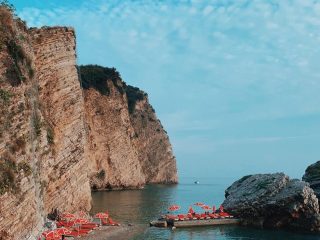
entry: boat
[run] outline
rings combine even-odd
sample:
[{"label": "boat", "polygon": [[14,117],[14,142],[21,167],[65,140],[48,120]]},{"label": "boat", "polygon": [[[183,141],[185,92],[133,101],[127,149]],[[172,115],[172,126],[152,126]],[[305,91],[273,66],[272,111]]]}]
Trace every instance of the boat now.
[{"label": "boat", "polygon": [[203,214],[189,214],[167,215],[163,216],[157,220],[154,220],[150,222],[150,226],[159,227],[173,227],[177,228],[188,227],[205,226],[224,225],[231,225],[238,224],[240,223],[240,219],[234,217],[226,213],[220,214],[207,214],[201,213]]},{"label": "boat", "polygon": [[200,182],[199,181],[195,181],[194,184],[199,184]]}]

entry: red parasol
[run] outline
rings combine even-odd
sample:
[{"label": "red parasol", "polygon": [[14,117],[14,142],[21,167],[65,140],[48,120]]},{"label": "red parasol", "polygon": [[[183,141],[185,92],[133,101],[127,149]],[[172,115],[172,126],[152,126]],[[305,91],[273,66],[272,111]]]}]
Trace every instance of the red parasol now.
[{"label": "red parasol", "polygon": [[202,207],[204,204],[205,206],[205,204],[201,202],[198,202],[193,205]]},{"label": "red parasol", "polygon": [[79,218],[75,220],[74,223],[77,224],[83,224],[88,223],[88,220],[83,218]]},{"label": "red parasol", "polygon": [[68,213],[64,213],[60,216],[63,218],[75,218],[76,216],[74,214]]},{"label": "red parasol", "polygon": [[205,210],[211,210],[211,207],[206,205],[203,205],[201,208]]},{"label": "red parasol", "polygon": [[78,217],[83,218],[87,217],[87,214],[83,211],[81,211],[77,213]]},{"label": "red parasol", "polygon": [[189,213],[191,214],[195,213],[192,207],[190,205],[188,212]]},{"label": "red parasol", "polygon": [[102,219],[107,218],[110,216],[106,213],[101,212],[96,214],[95,213],[95,218],[99,218]]},{"label": "red parasol", "polygon": [[169,207],[168,210],[172,211],[176,211],[180,209],[180,206],[176,205],[173,205]]},{"label": "red parasol", "polygon": [[55,229],[55,232],[59,235],[67,235],[71,233],[71,231],[66,228],[62,227],[63,228],[59,228]]},{"label": "red parasol", "polygon": [[55,231],[49,230],[42,233],[42,235],[47,239],[52,238],[53,239],[57,237],[59,237],[59,236]]}]

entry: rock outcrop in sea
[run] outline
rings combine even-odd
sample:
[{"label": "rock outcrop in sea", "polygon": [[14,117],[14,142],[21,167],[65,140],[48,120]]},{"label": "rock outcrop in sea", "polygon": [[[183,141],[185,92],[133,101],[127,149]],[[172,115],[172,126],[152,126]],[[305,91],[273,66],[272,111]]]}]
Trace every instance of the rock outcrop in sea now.
[{"label": "rock outcrop in sea", "polygon": [[[103,87],[110,89],[110,93],[104,95],[95,88],[82,89],[76,59],[76,38],[74,30],[68,27],[46,27],[39,29],[29,29],[23,21],[14,17],[10,9],[0,5],[0,234],[7,239],[34,239],[42,229],[44,218],[52,209],[57,208],[63,211],[89,210],[91,206],[91,188],[103,189],[124,188],[138,188],[147,183],[177,183],[176,165],[168,137],[154,113],[150,113],[151,108],[145,93],[143,98],[130,102],[129,89],[121,79],[107,78],[102,80]],[[147,121],[140,125],[139,118],[143,115]],[[139,112],[139,117],[133,114]],[[153,136],[148,140],[148,136]]]},{"label": "rock outcrop in sea", "polygon": [[260,227],[273,228],[287,228],[311,231],[320,231],[319,210],[318,200],[314,192],[306,182],[295,179],[291,179],[283,173],[276,173],[274,174],[258,174],[245,176],[234,183],[226,189],[225,194],[226,198],[223,205],[227,211],[242,219],[242,224]]},{"label": "rock outcrop in sea", "polygon": [[313,189],[319,200],[320,196],[320,161],[317,161],[317,162],[307,167],[307,168],[303,177],[302,176],[302,180],[309,183],[311,188]]}]

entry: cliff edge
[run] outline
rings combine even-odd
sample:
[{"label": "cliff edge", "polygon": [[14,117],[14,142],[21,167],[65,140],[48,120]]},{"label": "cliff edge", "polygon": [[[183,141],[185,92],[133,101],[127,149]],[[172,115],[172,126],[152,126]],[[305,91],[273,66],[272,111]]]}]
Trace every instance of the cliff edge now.
[{"label": "cliff edge", "polygon": [[157,118],[154,110],[148,101],[147,94],[137,88],[127,85],[121,78],[119,73],[113,68],[108,68],[94,65],[80,66],[81,79],[84,90],[86,114],[88,126],[88,132],[89,160],[91,168],[91,185],[93,189],[109,189],[138,188],[148,183],[177,183],[177,174],[176,163],[168,137],[160,122]]},{"label": "cliff edge", "polygon": [[89,210],[91,206],[91,199],[90,188],[87,170],[88,163],[85,153],[86,137],[84,117],[84,105],[76,67],[75,36],[73,29],[63,27],[32,29],[28,29],[22,20],[14,18],[10,9],[0,6],[1,43],[0,56],[0,102],[1,106],[0,129],[0,232],[6,231],[13,239],[36,239],[36,235],[41,231],[45,217],[53,208],[58,208],[64,211]]},{"label": "cliff edge", "polygon": [[[76,38],[74,30],[68,27],[59,27],[27,28],[26,23],[14,16],[10,6],[0,5],[0,239],[36,239],[43,226],[46,216],[54,209],[65,211],[89,210],[91,206],[91,189],[141,188],[148,183],[177,183],[176,164],[168,138],[147,99],[147,95],[143,93],[142,98],[134,99],[135,88],[127,86],[115,69],[87,67],[87,76],[85,67],[78,68],[76,62]],[[85,78],[94,75],[93,82]],[[83,80],[79,79],[80,72]]]}]

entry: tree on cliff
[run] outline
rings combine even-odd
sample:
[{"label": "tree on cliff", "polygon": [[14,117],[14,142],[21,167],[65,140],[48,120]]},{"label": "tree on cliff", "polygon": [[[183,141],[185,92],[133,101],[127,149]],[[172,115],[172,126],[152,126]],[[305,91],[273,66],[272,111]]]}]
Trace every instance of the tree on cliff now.
[{"label": "tree on cliff", "polygon": [[0,2],[0,6],[2,7],[6,7],[8,9],[12,12],[15,12],[16,9],[15,8],[13,4],[12,4],[7,0],[1,0]]},{"label": "tree on cliff", "polygon": [[120,74],[115,68],[102,67],[97,65],[87,65],[85,66],[81,66],[78,68],[79,72],[81,84],[84,89],[94,88],[104,95],[108,95],[110,94],[110,90],[107,83],[108,80],[111,80],[113,83],[122,94],[123,92],[122,86],[118,85],[118,81],[122,82]]},{"label": "tree on cliff", "polygon": [[4,44],[9,36],[13,33],[13,19],[12,15],[14,11],[14,7],[7,1],[0,1],[0,50],[3,48]]}]

